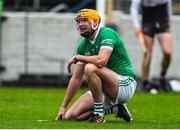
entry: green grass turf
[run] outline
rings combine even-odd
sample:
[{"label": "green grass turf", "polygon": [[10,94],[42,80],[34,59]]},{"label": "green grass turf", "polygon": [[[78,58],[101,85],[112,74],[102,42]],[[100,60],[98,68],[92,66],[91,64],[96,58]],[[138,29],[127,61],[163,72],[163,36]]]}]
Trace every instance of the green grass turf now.
[{"label": "green grass turf", "polygon": [[[68,128],[69,129],[95,129],[93,128],[100,129],[134,129],[143,128],[141,129],[150,128],[180,128],[180,93],[167,93],[161,92],[156,95],[147,94],[139,92],[136,92],[134,97],[130,101],[128,105],[129,109],[134,117],[134,121],[131,123],[125,123],[122,119],[118,119],[113,115],[106,115],[106,123],[102,124],[94,123],[81,122],[71,121],[53,121],[58,111],[60,105],[63,99],[65,93],[65,89],[45,88],[14,88],[0,87],[0,128],[15,128],[13,129],[24,128],[29,129],[42,128],[44,129],[49,128],[53,129],[55,128],[64,129]],[[73,100],[74,100],[81,94],[85,91],[85,89],[81,89],[78,93]]]}]

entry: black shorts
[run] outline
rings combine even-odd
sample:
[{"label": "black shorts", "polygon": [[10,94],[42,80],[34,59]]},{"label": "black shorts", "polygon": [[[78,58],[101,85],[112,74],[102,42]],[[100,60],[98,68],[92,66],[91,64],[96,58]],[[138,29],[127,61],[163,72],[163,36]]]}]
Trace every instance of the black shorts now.
[{"label": "black shorts", "polygon": [[169,32],[170,30],[169,14],[168,11],[168,5],[166,2],[165,4],[154,6],[156,7],[150,7],[142,6],[142,27],[144,34],[145,34],[151,37],[154,37],[154,34],[158,33]]},{"label": "black shorts", "polygon": [[142,24],[143,32],[146,36],[147,35],[151,37],[154,37],[155,34],[160,33],[166,32],[170,32],[170,24],[169,20],[158,20],[160,21],[156,20],[158,21],[144,22]]}]

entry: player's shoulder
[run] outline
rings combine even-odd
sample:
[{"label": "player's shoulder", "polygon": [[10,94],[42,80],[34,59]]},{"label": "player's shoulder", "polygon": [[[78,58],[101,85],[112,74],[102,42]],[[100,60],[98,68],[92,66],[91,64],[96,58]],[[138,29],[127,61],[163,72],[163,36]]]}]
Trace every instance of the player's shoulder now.
[{"label": "player's shoulder", "polygon": [[101,36],[105,36],[109,35],[107,36],[112,35],[112,36],[117,33],[112,29],[108,27],[101,27],[100,30],[100,34]]},{"label": "player's shoulder", "polygon": [[101,32],[114,32],[114,30],[108,27],[102,27],[100,28]]}]

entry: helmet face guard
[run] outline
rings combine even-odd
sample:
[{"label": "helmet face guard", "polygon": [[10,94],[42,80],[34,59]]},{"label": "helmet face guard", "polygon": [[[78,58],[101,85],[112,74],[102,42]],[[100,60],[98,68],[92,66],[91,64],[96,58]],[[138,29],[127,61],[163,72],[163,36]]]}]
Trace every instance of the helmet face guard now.
[{"label": "helmet face guard", "polygon": [[[96,10],[90,9],[83,9],[81,10],[76,13],[76,15],[75,19],[78,24],[80,20],[84,20],[83,19],[91,22],[91,32],[82,32],[80,31],[81,36],[85,37],[86,38],[87,38],[93,34],[98,27],[101,19],[100,20],[100,16],[99,14]],[[93,22],[97,22],[98,23],[97,26],[94,27]],[[78,30],[80,30],[79,27]]]}]

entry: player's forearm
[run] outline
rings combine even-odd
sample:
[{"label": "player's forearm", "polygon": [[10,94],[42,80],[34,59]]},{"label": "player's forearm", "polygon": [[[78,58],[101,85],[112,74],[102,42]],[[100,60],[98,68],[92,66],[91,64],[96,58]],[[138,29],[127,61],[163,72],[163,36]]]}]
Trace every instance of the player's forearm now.
[{"label": "player's forearm", "polygon": [[68,86],[64,100],[62,105],[61,106],[61,107],[66,108],[71,100],[74,96],[79,88],[82,82],[82,81],[72,78],[71,79]]},{"label": "player's forearm", "polygon": [[104,58],[98,55],[88,56],[80,55],[76,55],[76,58],[80,61],[86,63],[91,63],[97,65],[98,67],[102,67],[106,66],[107,62],[107,58]]}]

